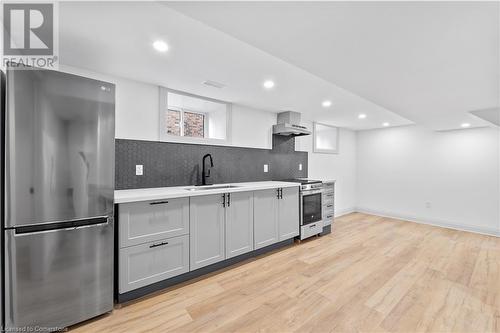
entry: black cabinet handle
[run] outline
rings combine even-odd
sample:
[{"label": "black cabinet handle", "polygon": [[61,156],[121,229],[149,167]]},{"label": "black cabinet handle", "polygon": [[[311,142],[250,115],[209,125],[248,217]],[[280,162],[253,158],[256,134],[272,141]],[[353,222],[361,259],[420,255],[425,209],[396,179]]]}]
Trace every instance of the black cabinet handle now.
[{"label": "black cabinet handle", "polygon": [[317,227],[316,226],[316,224],[312,224],[314,225],[310,225],[309,228]]},{"label": "black cabinet handle", "polygon": [[227,207],[230,207],[230,193],[228,193],[227,196]]},{"label": "black cabinet handle", "polygon": [[327,218],[332,218],[334,216],[332,215],[327,215]]},{"label": "black cabinet handle", "polygon": [[162,243],[153,244],[149,246],[149,248],[153,248],[166,245],[170,244],[167,242],[160,242]]},{"label": "black cabinet handle", "polygon": [[277,199],[280,199],[280,190],[278,187],[277,192]]},{"label": "black cabinet handle", "polygon": [[226,195],[225,192],[222,196],[222,200],[223,198],[222,202],[222,206],[225,207],[226,207]]},{"label": "black cabinet handle", "polygon": [[333,207],[333,204],[331,204],[326,206],[329,208],[330,207]]},{"label": "black cabinet handle", "polygon": [[166,204],[170,201],[158,201],[154,202],[151,202],[150,205],[155,205]]}]

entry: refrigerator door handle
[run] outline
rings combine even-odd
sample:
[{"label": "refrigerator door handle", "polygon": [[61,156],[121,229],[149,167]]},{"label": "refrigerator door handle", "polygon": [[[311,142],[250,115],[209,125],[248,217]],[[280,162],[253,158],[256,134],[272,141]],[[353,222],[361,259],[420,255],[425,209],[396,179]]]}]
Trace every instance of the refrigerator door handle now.
[{"label": "refrigerator door handle", "polygon": [[101,223],[89,225],[78,226],[73,229],[77,229],[76,230],[88,228],[100,227],[105,226],[109,224],[109,222],[104,222],[102,223]]},{"label": "refrigerator door handle", "polygon": [[99,226],[106,225],[109,221],[110,217],[106,216],[100,216],[91,218],[67,221],[61,222],[56,222],[36,225],[22,226],[14,228],[15,230],[15,236],[26,234],[30,234],[44,232],[49,232],[61,230],[69,230],[80,229],[84,227]]}]

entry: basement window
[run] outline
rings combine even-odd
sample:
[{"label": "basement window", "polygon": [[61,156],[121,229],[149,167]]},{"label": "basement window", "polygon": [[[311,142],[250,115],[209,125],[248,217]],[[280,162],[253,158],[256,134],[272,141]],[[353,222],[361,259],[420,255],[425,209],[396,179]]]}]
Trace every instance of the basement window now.
[{"label": "basement window", "polygon": [[313,125],[313,149],[314,153],[318,153],[339,154],[339,128],[329,125],[317,123],[315,122]]},{"label": "basement window", "polygon": [[181,92],[171,90],[164,88],[160,88],[160,140],[166,141],[194,143],[219,144],[228,143],[230,104],[225,102]]},{"label": "basement window", "polygon": [[168,135],[177,136],[191,137],[198,138],[204,138],[207,127],[206,121],[207,117],[204,113],[196,112],[191,111],[183,109],[173,109],[169,108],[166,113],[166,130]]}]

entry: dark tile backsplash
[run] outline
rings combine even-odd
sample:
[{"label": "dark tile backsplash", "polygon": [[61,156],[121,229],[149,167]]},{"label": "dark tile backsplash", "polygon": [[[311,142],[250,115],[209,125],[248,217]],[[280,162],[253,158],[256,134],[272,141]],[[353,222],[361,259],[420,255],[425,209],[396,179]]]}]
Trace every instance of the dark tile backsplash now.
[{"label": "dark tile backsplash", "polygon": [[[190,144],[116,139],[116,150],[115,183],[117,190],[128,189],[174,186],[197,185],[201,183],[201,163],[203,155],[210,153],[213,157],[214,167],[211,171],[212,183],[219,183],[275,180],[300,177],[307,177],[308,167],[308,152],[294,152],[294,139],[277,136],[273,136],[273,150],[224,146]],[[142,164],[144,169],[143,176],[135,176],[135,168],[136,164]],[[263,164],[269,164],[269,173],[263,173]],[[299,163],[302,163],[303,169],[299,172]]]}]

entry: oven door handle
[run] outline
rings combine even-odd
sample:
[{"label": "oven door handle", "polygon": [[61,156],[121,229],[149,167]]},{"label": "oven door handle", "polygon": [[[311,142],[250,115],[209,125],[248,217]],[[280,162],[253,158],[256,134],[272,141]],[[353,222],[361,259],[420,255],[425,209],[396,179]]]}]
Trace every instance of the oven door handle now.
[{"label": "oven door handle", "polygon": [[300,196],[304,197],[305,196],[317,194],[320,194],[324,191],[320,189],[318,190],[308,190],[300,192]]}]

